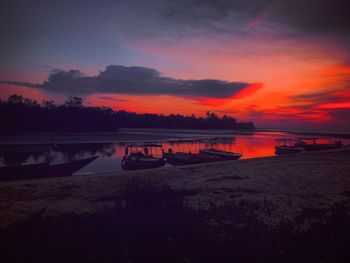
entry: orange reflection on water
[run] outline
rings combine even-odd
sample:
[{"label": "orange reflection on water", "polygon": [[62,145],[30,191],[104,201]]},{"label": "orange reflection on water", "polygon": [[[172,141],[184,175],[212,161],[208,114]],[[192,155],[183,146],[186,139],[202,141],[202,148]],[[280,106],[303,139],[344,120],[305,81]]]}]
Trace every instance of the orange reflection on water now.
[{"label": "orange reflection on water", "polygon": [[286,137],[290,136],[285,133],[273,132],[267,133],[253,133],[249,135],[240,135],[229,137],[224,137],[211,140],[200,140],[169,142],[163,142],[162,144],[164,151],[169,151],[167,150],[171,148],[174,152],[185,152],[198,153],[200,149],[216,148],[225,151],[242,153],[243,155],[242,159],[259,157],[272,156],[274,155],[275,147],[276,141],[275,143],[276,138]]},{"label": "orange reflection on water", "polygon": [[[292,138],[303,137],[303,135],[294,135],[282,132],[258,132],[254,133],[250,133],[245,135],[238,135],[227,137],[217,137],[214,139],[193,139],[173,141],[154,142],[162,145],[165,152],[167,152],[170,148],[174,152],[190,152],[194,154],[199,153],[200,149],[206,149],[213,148],[225,151],[242,153],[243,155],[240,159],[274,156],[275,152],[276,139],[281,138]],[[114,159],[121,159],[125,152],[125,144],[115,144]],[[341,140],[345,145],[350,143],[350,139],[328,138],[320,138],[316,143],[333,143],[337,140]],[[161,155],[161,148],[156,149],[152,149],[150,153],[156,155]],[[311,135],[305,135],[308,139]],[[140,146],[137,150],[143,150]],[[308,143],[312,143],[312,141],[307,141]]]},{"label": "orange reflection on water", "polygon": [[[185,152],[198,153],[200,149],[214,148],[226,151],[243,153],[242,159],[262,157],[273,156],[275,151],[276,139],[280,138],[303,137],[303,135],[293,135],[282,132],[257,132],[238,135],[221,137],[217,137],[214,139],[202,139],[198,138],[198,135],[192,134],[194,139],[171,141],[153,141],[152,143],[162,144],[163,149],[166,153],[170,148],[175,152]],[[108,146],[97,160],[80,170],[78,174],[120,171],[121,169],[120,162],[125,153],[125,145],[130,143],[115,143]],[[319,140],[318,143],[329,143],[330,141],[341,140],[344,145],[350,144],[350,139],[329,138]],[[156,155],[161,155],[161,148],[156,149],[152,149],[151,154]],[[137,150],[143,150],[140,146]],[[305,137],[309,137],[312,135],[305,135]],[[130,144],[138,144],[134,142]],[[307,142],[312,144],[312,141]]]}]

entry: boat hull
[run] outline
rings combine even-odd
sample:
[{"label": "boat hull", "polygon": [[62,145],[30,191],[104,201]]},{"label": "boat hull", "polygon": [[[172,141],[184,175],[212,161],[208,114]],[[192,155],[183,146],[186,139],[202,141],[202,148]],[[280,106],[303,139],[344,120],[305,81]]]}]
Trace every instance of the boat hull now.
[{"label": "boat hull", "polygon": [[219,158],[223,160],[236,160],[242,157],[242,155],[241,154],[228,152],[215,150],[207,150],[203,149],[199,152],[203,155],[210,156],[214,156]]},{"label": "boat hull", "polygon": [[275,154],[279,155],[283,154],[287,154],[300,153],[305,151],[305,149],[301,147],[287,146],[276,146],[275,149]]},{"label": "boat hull", "polygon": [[121,165],[124,170],[134,170],[149,169],[161,167],[165,165],[166,163],[167,162],[163,159],[165,158],[157,158],[157,160],[155,161],[148,161],[140,159],[136,159],[134,160],[123,157],[122,162],[121,160]]},{"label": "boat hull", "polygon": [[46,162],[45,163],[22,165],[16,165],[0,167],[0,181],[10,180],[31,179],[50,177],[69,176],[76,172],[93,161],[100,156],[94,156],[89,158],[73,161],[65,163],[54,164],[50,164]]},{"label": "boat hull", "polygon": [[167,163],[168,163],[175,166],[184,165],[196,164],[223,161],[221,158],[213,156],[207,156],[200,154],[179,153],[164,153],[163,155],[166,159]]},{"label": "boat hull", "polygon": [[303,144],[302,146],[305,150],[306,151],[314,151],[327,150],[334,149],[342,147],[342,145],[332,144]]}]

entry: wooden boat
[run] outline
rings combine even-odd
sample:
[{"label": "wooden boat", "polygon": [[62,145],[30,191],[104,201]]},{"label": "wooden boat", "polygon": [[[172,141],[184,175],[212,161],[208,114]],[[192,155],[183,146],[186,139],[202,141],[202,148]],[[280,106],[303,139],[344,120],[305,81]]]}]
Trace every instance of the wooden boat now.
[{"label": "wooden boat", "polygon": [[276,141],[277,145],[275,147],[275,154],[279,155],[284,154],[298,153],[305,152],[305,148],[297,144],[299,142],[297,139],[291,138],[283,138],[281,139],[277,139]]},{"label": "wooden boat", "polygon": [[[312,137],[308,137],[306,138],[300,138],[296,139],[298,140],[296,144],[294,145],[297,147],[301,147],[305,149],[305,151],[316,151],[323,150],[334,149],[339,148],[343,146],[342,142],[340,141],[331,142],[330,140],[325,138]],[[325,140],[328,142],[326,143],[320,143],[320,140]]]},{"label": "wooden boat", "polygon": [[211,155],[205,155],[201,153],[197,154],[182,152],[176,152],[174,153],[170,151],[170,152],[166,153],[162,153],[168,163],[173,165],[175,166],[182,165],[186,165],[204,163],[215,162],[220,161],[224,161],[220,157]]},{"label": "wooden boat", "polygon": [[33,164],[15,165],[11,165],[5,166],[0,167],[0,181],[8,180],[31,179],[37,178],[52,177],[65,176],[69,176],[76,172],[93,161],[100,156],[94,156],[87,158],[73,161],[62,163],[52,164],[48,162],[39,163]]},{"label": "wooden boat", "polygon": [[55,147],[55,144],[4,144],[0,145],[0,153],[12,154],[16,154],[21,153],[19,154],[26,153],[36,153],[45,152]]},{"label": "wooden boat", "polygon": [[209,148],[211,149],[201,149],[200,151],[203,155],[214,156],[220,157],[223,160],[236,160],[242,157],[243,155],[239,153],[226,151],[221,150],[213,148]]},{"label": "wooden boat", "polygon": [[[296,153],[305,152],[324,150],[331,149],[335,149],[341,147],[343,145],[341,141],[336,141],[333,143],[319,143],[320,139],[326,140],[323,138],[286,138],[284,139],[277,139],[276,141],[278,145],[274,147],[276,149],[275,153],[279,155],[280,154]],[[325,139],[328,140],[329,142],[329,139]]]},{"label": "wooden boat", "polygon": [[[125,154],[121,161],[121,165],[124,170],[135,170],[144,169],[157,168],[165,165],[166,161],[162,155],[163,150],[162,149],[162,145],[154,144],[135,144],[133,145],[127,145],[125,149]],[[161,150],[159,155],[157,150]]]}]

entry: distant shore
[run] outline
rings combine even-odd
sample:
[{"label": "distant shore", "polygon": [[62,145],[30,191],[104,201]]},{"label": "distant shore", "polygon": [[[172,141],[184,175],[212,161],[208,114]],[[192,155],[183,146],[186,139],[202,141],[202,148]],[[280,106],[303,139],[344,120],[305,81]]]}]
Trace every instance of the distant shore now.
[{"label": "distant shore", "polygon": [[163,129],[141,128],[126,128],[121,130],[118,132],[90,132],[68,133],[26,133],[7,136],[0,136],[0,147],[15,145],[42,145],[59,144],[82,143],[117,143],[140,142],[165,141],[195,140],[198,139],[210,139],[231,137],[237,135],[247,135],[262,132],[283,132],[296,135],[315,136],[320,136],[349,139],[350,138],[350,134],[346,133],[331,133],[309,132],[284,131],[264,130],[212,130],[190,129]]},{"label": "distant shore", "polygon": [[245,131],[239,130],[240,131],[230,130],[196,130],[174,129],[138,129],[122,129],[118,132],[96,132],[62,133],[34,133],[30,134],[26,133],[9,136],[0,136],[0,146],[13,145],[30,145],[62,143],[115,143],[136,142],[157,141],[164,140],[162,141],[197,139],[210,139],[218,136],[223,137],[231,137],[237,134],[247,134],[255,132],[249,130]]},{"label": "distant shore", "polygon": [[350,132],[333,132],[309,131],[301,131],[287,130],[283,130],[275,129],[277,130],[271,129],[257,129],[254,131],[259,132],[283,132],[291,134],[300,135],[307,135],[316,136],[323,137],[321,136],[328,137],[334,137],[347,139],[350,138]]}]

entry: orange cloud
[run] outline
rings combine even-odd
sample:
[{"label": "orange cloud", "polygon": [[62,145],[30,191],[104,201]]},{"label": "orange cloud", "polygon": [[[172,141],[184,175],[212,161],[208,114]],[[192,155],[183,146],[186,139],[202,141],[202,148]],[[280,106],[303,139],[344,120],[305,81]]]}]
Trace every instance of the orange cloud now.
[{"label": "orange cloud", "polygon": [[327,67],[323,69],[321,73],[326,76],[336,77],[340,77],[349,76],[350,74],[350,65],[348,64],[342,63],[338,63]]},{"label": "orange cloud", "polygon": [[346,102],[341,102],[327,103],[318,105],[317,107],[323,109],[339,109],[350,108],[350,101],[344,101]]}]

